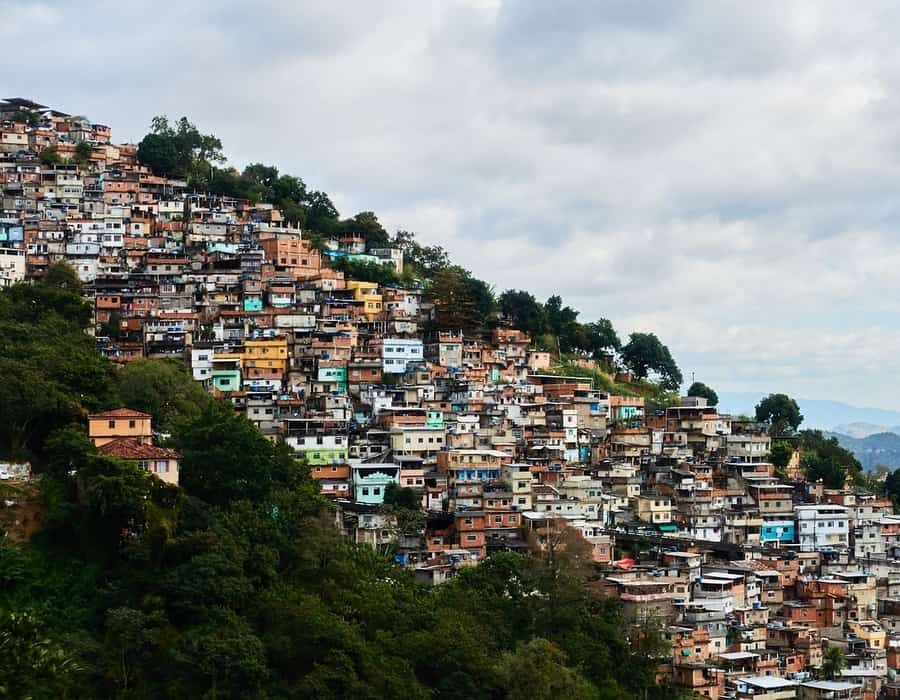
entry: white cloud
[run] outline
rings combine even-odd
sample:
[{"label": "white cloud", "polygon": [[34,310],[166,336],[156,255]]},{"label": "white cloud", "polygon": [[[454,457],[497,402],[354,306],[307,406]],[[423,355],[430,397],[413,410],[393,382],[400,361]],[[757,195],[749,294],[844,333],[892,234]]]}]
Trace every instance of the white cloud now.
[{"label": "white cloud", "polygon": [[[0,34],[6,59],[4,90],[110,123],[119,138],[139,139],[153,114],[185,115],[222,138],[234,162],[268,161],[331,193],[344,212],[374,209],[391,228],[413,229],[499,288],[529,288],[542,298],[558,292],[587,318],[610,317],[623,330],[656,330],[686,370],[722,389],[780,389],[810,398],[834,398],[900,408],[888,378],[899,368],[900,328],[896,186],[900,178],[900,61],[893,46],[900,8],[893,2],[725,2],[532,2],[240,3],[46,3],[0,0]],[[35,37],[59,36],[50,52]]]}]

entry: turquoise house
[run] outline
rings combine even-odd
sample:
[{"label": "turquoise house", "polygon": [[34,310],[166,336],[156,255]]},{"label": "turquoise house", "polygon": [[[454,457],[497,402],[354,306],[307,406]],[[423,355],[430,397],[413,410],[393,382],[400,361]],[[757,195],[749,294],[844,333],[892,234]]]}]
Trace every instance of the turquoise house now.
[{"label": "turquoise house", "polygon": [[794,521],[767,521],[762,524],[760,531],[760,543],[766,543],[770,542],[793,543],[796,541],[795,536],[795,525]]},{"label": "turquoise house", "polygon": [[319,367],[317,375],[317,381],[322,383],[335,384],[334,390],[343,393],[347,393],[347,369],[346,365]]},{"label": "turquoise house", "polygon": [[352,466],[353,495],[356,502],[360,503],[377,505],[383,503],[386,490],[389,484],[393,483],[399,485],[400,469],[399,465],[393,464],[362,464]]}]

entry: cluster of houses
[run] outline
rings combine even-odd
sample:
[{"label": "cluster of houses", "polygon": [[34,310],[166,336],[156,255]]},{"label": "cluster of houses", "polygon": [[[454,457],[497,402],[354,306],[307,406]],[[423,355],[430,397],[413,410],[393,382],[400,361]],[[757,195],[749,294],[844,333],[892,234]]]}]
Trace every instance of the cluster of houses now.
[{"label": "cluster of houses", "polygon": [[[330,263],[340,257],[403,269],[403,253],[393,248],[367,248],[365,240],[349,235],[317,247],[274,206],[193,192],[185,182],[157,176],[139,163],[134,145],[112,145],[109,128],[20,99],[0,100],[0,285],[41,278],[50,264],[64,259],[76,270],[93,305],[97,350],[118,364],[144,357],[183,360],[196,381],[229,401],[266,436],[290,446],[335,505],[336,524],[352,539],[389,550],[422,581],[436,584],[499,550],[545,551],[577,541],[605,571],[596,584],[621,601],[625,615],[638,626],[659,625],[671,654],[661,677],[710,698],[900,698],[895,678],[900,662],[900,524],[889,501],[848,488],[831,491],[804,479],[797,451],[785,470],[774,470],[767,425],[720,413],[703,398],[685,397],[675,406],[650,405],[640,396],[610,394],[584,378],[560,376],[526,333],[503,324],[476,334],[434,327],[426,284],[391,286],[347,278]],[[100,452],[136,462],[169,483],[178,483],[179,455],[155,444],[150,415],[122,409],[89,417],[89,433]],[[821,679],[824,652],[833,645],[843,651],[844,667]],[[52,145],[61,162],[43,163],[39,153]],[[402,517],[412,503],[420,518]]]}]

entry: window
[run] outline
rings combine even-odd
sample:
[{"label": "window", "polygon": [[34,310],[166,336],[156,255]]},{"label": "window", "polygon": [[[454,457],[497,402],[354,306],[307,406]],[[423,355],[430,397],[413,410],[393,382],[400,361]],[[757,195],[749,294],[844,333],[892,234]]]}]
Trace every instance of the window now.
[{"label": "window", "polygon": [[478,541],[477,540],[477,535],[473,534],[468,534],[467,537],[467,541],[472,542]]},{"label": "window", "polygon": [[380,495],[381,491],[380,487],[374,487],[373,490],[373,495]]},{"label": "window", "polygon": [[368,487],[362,487],[362,494],[363,496],[367,496],[369,495],[369,491]]},{"label": "window", "polygon": [[498,515],[496,516],[495,517],[495,522],[498,523],[502,523],[503,519],[502,515]]},{"label": "window", "polygon": [[109,420],[108,423],[108,428],[110,429],[114,429],[116,426],[116,424],[115,420]]}]

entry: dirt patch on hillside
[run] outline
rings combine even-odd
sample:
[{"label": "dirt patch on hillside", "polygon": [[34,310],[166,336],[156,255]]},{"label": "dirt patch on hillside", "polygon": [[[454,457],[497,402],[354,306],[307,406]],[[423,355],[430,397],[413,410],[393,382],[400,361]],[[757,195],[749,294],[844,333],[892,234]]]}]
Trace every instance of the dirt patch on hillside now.
[{"label": "dirt patch on hillside", "polygon": [[41,527],[43,519],[43,505],[37,481],[17,481],[11,480],[0,483],[0,533],[5,533],[9,540],[16,543],[28,542]]}]

